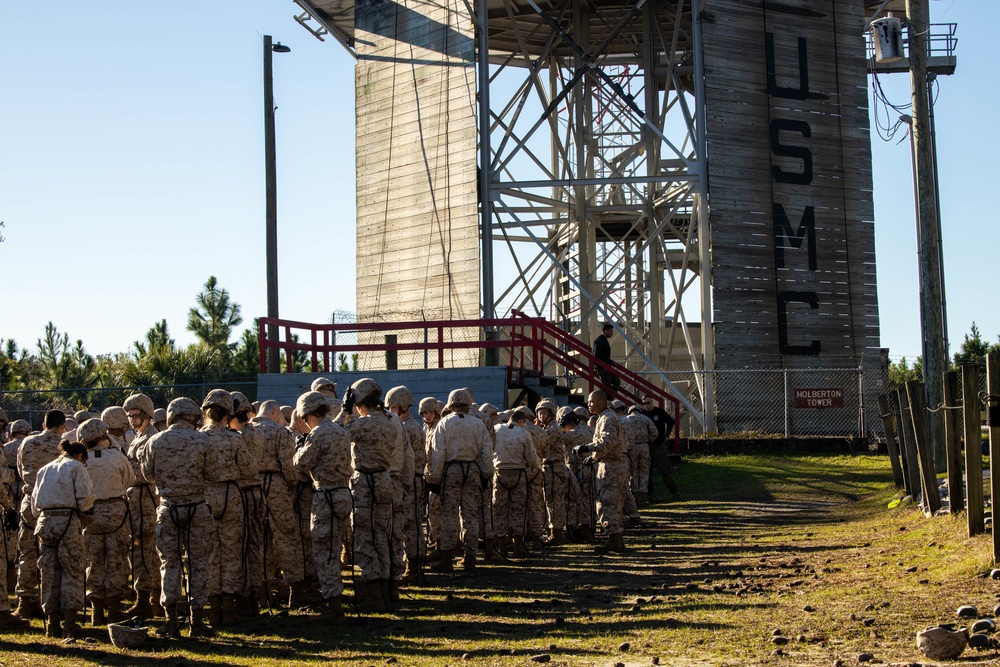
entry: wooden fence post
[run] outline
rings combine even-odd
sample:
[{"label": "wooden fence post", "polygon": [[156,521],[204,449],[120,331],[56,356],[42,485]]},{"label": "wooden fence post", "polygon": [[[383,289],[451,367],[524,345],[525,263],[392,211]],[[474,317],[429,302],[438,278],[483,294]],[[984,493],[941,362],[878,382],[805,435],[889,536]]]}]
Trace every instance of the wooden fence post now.
[{"label": "wooden fence post", "polygon": [[908,398],[920,472],[921,486],[924,497],[924,507],[932,517],[941,507],[940,493],[938,488],[935,470],[933,446],[931,439],[926,400],[924,383],[916,380],[906,381],[906,392]]},{"label": "wooden fence post", "polygon": [[902,387],[897,390],[897,403],[899,410],[896,423],[900,425],[903,439],[905,456],[904,462],[907,484],[907,491],[915,501],[921,490],[921,486],[917,452],[906,389]]},{"label": "wooden fence post", "polygon": [[[990,482],[992,499],[1000,499],[1000,453],[1000,355],[993,353],[987,353],[987,421],[989,429],[990,468],[991,478]],[[994,563],[1000,562],[1000,531],[996,527],[996,505],[994,504],[992,512],[993,521],[992,532]]]},{"label": "wooden fence post", "polygon": [[947,460],[947,472],[949,499],[949,511],[954,514],[963,511],[965,507],[964,500],[962,446],[962,416],[959,412],[958,397],[958,373],[954,371],[945,371],[943,375],[945,437]]},{"label": "wooden fence post", "polygon": [[985,532],[984,519],[983,475],[982,468],[982,440],[980,422],[979,379],[977,369],[973,366],[962,365],[963,385],[963,402],[967,512],[968,536],[972,536]]},{"label": "wooden fence post", "polygon": [[882,395],[877,398],[879,409],[881,419],[886,438],[888,453],[892,470],[894,482],[896,487],[904,487],[904,482],[903,472],[899,458],[899,450],[894,432],[893,415],[890,409],[889,401],[887,395]]}]

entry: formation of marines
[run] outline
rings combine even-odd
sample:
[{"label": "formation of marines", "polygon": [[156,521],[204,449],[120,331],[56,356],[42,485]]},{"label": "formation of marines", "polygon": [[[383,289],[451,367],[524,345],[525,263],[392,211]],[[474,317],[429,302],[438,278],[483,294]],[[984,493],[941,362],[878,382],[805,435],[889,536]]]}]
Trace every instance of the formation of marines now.
[{"label": "formation of marines", "polygon": [[[99,414],[46,412],[42,432],[33,434],[27,421],[10,422],[0,409],[0,434],[9,431],[0,462],[5,558],[0,558],[0,629],[25,628],[32,617],[43,617],[47,636],[68,637],[81,632],[79,615],[89,606],[91,623],[96,626],[136,617],[165,619],[156,634],[176,638],[185,624],[194,638],[280,605],[311,609],[334,621],[344,616],[344,570],[352,571],[353,604],[360,613],[392,610],[400,601],[400,586],[424,583],[424,572],[474,571],[478,561],[506,562],[573,541],[590,542],[601,532],[600,550],[624,552],[623,530],[641,523],[638,508],[648,502],[651,465],[657,467],[671,493],[676,494],[664,446],[672,424],[649,401],[631,409],[595,390],[582,407],[558,406],[552,399],[502,412],[489,403],[477,404],[469,388],[452,390],[445,403],[429,396],[417,403],[406,386],[383,391],[373,379],[357,380],[340,400],[334,382],[319,377],[291,408],[269,400],[254,405],[241,393],[212,389],[200,404],[188,398],[175,398],[163,412],[141,392]],[[19,598],[16,610],[10,611],[9,589]]]}]

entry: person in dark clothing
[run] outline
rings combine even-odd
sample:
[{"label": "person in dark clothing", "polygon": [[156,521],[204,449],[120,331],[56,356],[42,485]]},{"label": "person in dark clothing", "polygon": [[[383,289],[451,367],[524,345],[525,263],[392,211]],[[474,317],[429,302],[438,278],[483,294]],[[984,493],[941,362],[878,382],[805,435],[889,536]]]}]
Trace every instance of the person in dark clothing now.
[{"label": "person in dark clothing", "polygon": [[[602,329],[602,333],[595,340],[593,346],[593,354],[599,360],[607,364],[612,365],[610,339],[614,333],[614,329],[613,325],[609,323],[605,323]],[[615,388],[620,386],[620,380],[612,371],[597,365],[597,373],[602,383],[609,388]]]},{"label": "person in dark clothing", "polygon": [[[674,500],[679,498],[679,490],[671,472],[668,448],[668,444],[672,439],[674,424],[674,419],[661,407],[655,403],[652,397],[646,395],[642,397],[643,403],[642,413],[652,420],[657,430],[657,438],[649,444],[651,463],[651,476],[653,470],[657,470]],[[651,492],[650,501],[654,500]],[[654,486],[650,484],[650,492]]]}]

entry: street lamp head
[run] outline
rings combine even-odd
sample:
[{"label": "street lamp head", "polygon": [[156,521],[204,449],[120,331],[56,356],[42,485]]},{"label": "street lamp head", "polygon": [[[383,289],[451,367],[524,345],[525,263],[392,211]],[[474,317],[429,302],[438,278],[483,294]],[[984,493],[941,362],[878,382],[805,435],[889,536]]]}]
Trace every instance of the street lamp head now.
[{"label": "street lamp head", "polygon": [[273,52],[278,53],[287,53],[291,51],[290,47],[289,47],[278,42],[274,44],[271,48]]}]

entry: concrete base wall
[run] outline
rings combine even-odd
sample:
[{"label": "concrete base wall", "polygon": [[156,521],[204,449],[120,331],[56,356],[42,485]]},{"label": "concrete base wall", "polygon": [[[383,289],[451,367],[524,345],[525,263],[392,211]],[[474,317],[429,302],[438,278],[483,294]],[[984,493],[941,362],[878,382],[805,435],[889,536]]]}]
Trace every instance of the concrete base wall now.
[{"label": "concrete base wall", "polygon": [[337,394],[342,397],[353,382],[366,377],[372,378],[382,387],[383,395],[392,387],[403,385],[410,389],[417,404],[423,397],[432,396],[446,402],[450,390],[465,387],[471,388],[478,403],[490,402],[503,410],[507,392],[507,367],[474,367],[462,368],[327,373],[259,374],[257,399],[262,400],[277,400],[281,405],[294,405],[299,395],[309,390],[314,379],[322,376],[337,383]]}]

